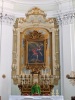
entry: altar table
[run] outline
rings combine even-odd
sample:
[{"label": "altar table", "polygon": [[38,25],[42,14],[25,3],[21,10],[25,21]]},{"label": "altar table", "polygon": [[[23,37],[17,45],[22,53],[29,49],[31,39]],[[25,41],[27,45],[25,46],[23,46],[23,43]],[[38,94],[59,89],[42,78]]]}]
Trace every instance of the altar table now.
[{"label": "altar table", "polygon": [[64,100],[63,96],[11,96],[10,95],[9,100]]}]

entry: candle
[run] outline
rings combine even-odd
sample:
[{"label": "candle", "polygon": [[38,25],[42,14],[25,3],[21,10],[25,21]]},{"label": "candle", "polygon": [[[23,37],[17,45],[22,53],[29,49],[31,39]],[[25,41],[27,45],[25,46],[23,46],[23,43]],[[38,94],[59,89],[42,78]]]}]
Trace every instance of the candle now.
[{"label": "candle", "polygon": [[59,95],[58,89],[56,89],[56,95]]}]

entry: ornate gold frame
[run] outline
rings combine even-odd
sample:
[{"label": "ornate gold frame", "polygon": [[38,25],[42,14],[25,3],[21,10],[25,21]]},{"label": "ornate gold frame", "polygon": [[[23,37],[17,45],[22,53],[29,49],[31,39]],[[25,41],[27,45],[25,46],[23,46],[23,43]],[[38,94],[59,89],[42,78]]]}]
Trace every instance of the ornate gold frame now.
[{"label": "ornate gold frame", "polygon": [[[47,40],[45,36],[41,33],[37,32],[39,31],[33,30],[34,31],[29,33],[31,34],[25,35],[25,45],[26,43],[25,50],[26,50],[25,53],[25,59],[26,57],[25,61],[25,65],[27,69],[31,69],[33,71],[38,71],[36,72],[40,71],[40,70],[45,68],[46,64],[46,52],[47,44]],[[28,63],[28,42],[40,42],[38,41],[43,41],[44,43],[44,62],[42,63]]]}]

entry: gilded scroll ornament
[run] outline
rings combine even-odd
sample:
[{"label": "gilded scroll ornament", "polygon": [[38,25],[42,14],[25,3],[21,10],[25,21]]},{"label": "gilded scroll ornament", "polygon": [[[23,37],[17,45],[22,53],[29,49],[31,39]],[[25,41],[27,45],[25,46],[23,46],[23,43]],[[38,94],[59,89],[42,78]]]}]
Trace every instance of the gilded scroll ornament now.
[{"label": "gilded scroll ornament", "polygon": [[34,9],[29,10],[27,14],[26,13],[26,17],[30,16],[31,15],[40,15],[45,16],[47,15],[43,12],[45,11],[43,11],[37,7],[32,8]]}]

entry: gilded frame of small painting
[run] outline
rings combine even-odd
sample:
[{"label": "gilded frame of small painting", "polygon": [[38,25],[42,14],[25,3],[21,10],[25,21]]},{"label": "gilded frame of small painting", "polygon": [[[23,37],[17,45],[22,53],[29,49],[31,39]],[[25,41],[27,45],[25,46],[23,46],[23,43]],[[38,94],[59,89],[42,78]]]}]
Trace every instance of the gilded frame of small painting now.
[{"label": "gilded frame of small painting", "polygon": [[45,51],[44,53],[45,46],[44,48],[44,41],[29,41],[28,44],[27,48],[28,48],[27,54],[28,52],[27,56],[27,60],[28,64],[45,64],[44,59],[45,58],[44,55]]},{"label": "gilded frame of small painting", "polygon": [[28,37],[27,35],[25,41],[26,41],[26,45],[25,50],[26,50],[25,57],[26,55],[25,59],[26,57],[25,62],[25,64],[27,69],[33,69],[31,70],[39,69],[37,70],[42,69],[45,67],[46,63],[46,57],[45,59],[46,55],[46,48],[47,42],[46,44],[47,40],[43,37],[44,36],[39,33],[38,34],[40,35],[37,35],[37,31],[34,39],[34,35],[35,31],[34,30],[32,37],[31,34],[33,33],[30,33]]}]

